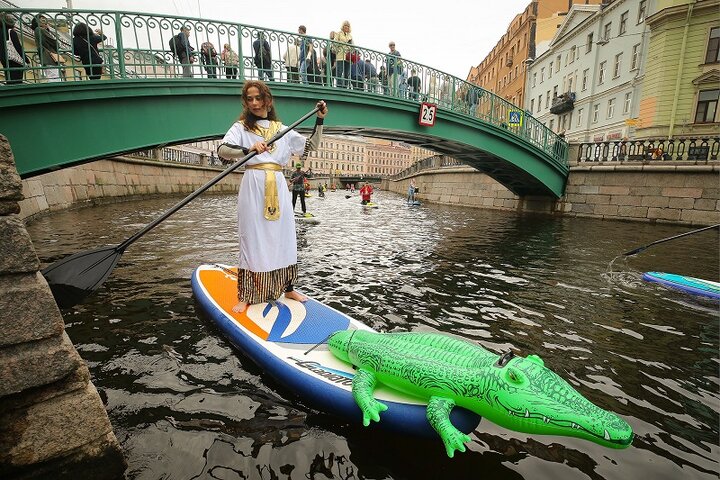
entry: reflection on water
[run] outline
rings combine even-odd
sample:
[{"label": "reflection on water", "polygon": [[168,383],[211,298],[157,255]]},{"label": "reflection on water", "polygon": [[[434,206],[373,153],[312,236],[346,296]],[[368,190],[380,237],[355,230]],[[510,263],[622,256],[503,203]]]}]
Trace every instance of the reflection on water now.
[{"label": "reflection on water", "polygon": [[[718,280],[718,235],[712,231],[657,245],[634,257],[616,258],[624,251],[689,230],[682,227],[528,215],[441,206],[406,207],[401,196],[378,192],[379,209],[362,209],[358,197],[345,198],[344,192],[328,193],[326,199],[309,198],[309,207],[322,222],[318,225],[299,225],[300,290],[382,331],[432,330],[461,335],[497,353],[511,348],[523,356],[534,353],[594,403],[619,414],[632,425],[637,436],[631,449],[611,450],[581,440],[524,435],[482,421],[467,452],[449,460],[440,441],[420,440],[365,428],[310,409],[231,348],[213,325],[199,315],[192,299],[189,278],[198,263],[235,263],[237,253],[235,196],[201,196],[132,246],[125,254],[105,285],[82,305],[63,312],[68,332],[90,367],[96,387],[106,396],[109,415],[129,460],[128,478],[344,478],[559,478],[626,479],[717,478],[719,452],[718,306],[640,280],[647,269]],[[179,200],[167,199],[118,204],[60,213],[33,222],[28,228],[44,264],[80,250],[122,242]]]}]

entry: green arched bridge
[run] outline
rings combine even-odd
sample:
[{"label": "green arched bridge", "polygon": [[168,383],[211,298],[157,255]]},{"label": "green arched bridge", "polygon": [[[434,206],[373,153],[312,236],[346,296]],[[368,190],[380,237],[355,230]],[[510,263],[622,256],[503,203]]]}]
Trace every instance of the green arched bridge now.
[{"label": "green arched bridge", "polygon": [[[80,10],[44,10],[40,19],[37,10],[3,10],[15,17],[15,30],[21,34],[29,63],[15,71],[22,72],[22,82],[0,87],[0,132],[10,140],[20,175],[24,178],[73,165],[136,150],[222,137],[241,110],[239,91],[244,80],[257,77],[270,81],[280,117],[287,125],[312,109],[317,99],[324,99],[332,110],[325,123],[325,132],[391,139],[425,147],[453,157],[488,174],[518,195],[563,195],[568,172],[566,143],[532,116],[494,94],[425,65],[361,47],[257,27],[219,21],[124,12],[103,12]],[[49,31],[57,37],[60,66],[41,64],[45,47],[36,47],[31,28],[33,18],[49,25]],[[80,22],[89,25],[75,41],[94,44],[98,33],[105,38],[96,51],[103,62],[101,79],[87,79],[99,71],[99,65],[83,67],[83,63],[97,63],[74,56],[72,33]],[[419,124],[423,101],[437,108],[433,126]],[[294,69],[291,52],[302,47],[308,54],[307,68]],[[170,44],[183,27],[190,28],[186,45]],[[48,81],[60,73],[60,82]],[[4,68],[6,80],[13,72]],[[232,52],[223,54],[225,44]],[[336,69],[328,68],[334,58]]]}]

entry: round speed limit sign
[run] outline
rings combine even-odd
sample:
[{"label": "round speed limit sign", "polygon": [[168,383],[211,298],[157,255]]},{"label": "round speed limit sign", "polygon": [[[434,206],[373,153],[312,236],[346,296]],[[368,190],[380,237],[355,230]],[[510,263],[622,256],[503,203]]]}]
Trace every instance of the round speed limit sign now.
[{"label": "round speed limit sign", "polygon": [[429,103],[423,102],[421,105],[419,115],[419,125],[433,127],[436,119],[437,105]]}]

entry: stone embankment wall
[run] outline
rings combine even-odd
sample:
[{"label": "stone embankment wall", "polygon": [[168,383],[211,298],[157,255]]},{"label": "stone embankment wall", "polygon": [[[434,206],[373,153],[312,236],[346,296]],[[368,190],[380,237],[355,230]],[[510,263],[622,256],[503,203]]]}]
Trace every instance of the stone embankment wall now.
[{"label": "stone embankment wall", "polygon": [[91,382],[88,369],[65,332],[63,319],[45,279],[39,272],[39,261],[19,213],[22,187],[6,137],[0,135],[0,478],[120,478],[127,467],[99,394]]},{"label": "stone embankment wall", "polygon": [[720,162],[699,165],[664,162],[657,164],[608,164],[579,164],[571,166],[565,195],[559,200],[543,197],[518,197],[493,179],[471,167],[462,166],[433,168],[420,171],[398,181],[384,180],[381,187],[405,195],[411,178],[415,179],[416,185],[420,190],[416,198],[426,202],[496,209],[552,213],[564,215],[607,219],[673,223],[692,225],[707,225],[720,223]]},{"label": "stone embankment wall", "polygon": [[[110,160],[101,160],[33,177],[22,181],[22,191],[24,199],[20,201],[20,217],[26,221],[39,214],[74,207],[124,200],[137,196],[180,194],[189,194],[219,174],[222,170],[215,168],[181,164],[164,164],[157,161],[120,157]],[[241,173],[233,172],[208,190],[208,192],[237,192],[242,177]]]}]

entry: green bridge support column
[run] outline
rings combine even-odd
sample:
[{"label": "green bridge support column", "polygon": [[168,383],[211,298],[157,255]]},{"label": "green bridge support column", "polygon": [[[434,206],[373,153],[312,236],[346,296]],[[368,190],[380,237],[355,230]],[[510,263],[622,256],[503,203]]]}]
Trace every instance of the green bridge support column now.
[{"label": "green bridge support column", "polygon": [[121,477],[127,466],[98,392],[90,381],[89,371],[65,332],[63,319],[46,282],[38,270],[40,265],[30,238],[20,217],[18,201],[22,199],[21,183],[8,142],[4,136],[0,135],[0,478],[85,478],[108,479]]}]

